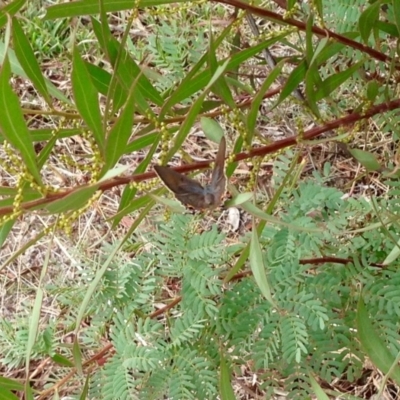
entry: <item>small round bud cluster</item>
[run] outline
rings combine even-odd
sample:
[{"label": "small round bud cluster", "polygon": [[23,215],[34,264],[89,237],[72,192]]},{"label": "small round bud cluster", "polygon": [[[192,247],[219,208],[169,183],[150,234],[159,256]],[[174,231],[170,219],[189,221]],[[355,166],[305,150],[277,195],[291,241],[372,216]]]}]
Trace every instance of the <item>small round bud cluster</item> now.
[{"label": "small round bud cluster", "polygon": [[57,223],[57,227],[62,230],[68,235],[71,235],[74,221],[75,221],[99,199],[102,193],[101,191],[97,191],[87,202],[85,205],[78,209],[68,213],[61,215]]}]

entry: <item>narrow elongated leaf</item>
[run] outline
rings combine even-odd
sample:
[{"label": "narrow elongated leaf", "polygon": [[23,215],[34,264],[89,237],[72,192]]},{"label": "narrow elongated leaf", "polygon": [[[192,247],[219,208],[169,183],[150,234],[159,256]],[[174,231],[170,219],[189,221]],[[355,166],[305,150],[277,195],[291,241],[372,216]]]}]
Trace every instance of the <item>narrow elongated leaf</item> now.
[{"label": "narrow elongated leaf", "polygon": [[307,70],[307,65],[304,59],[291,73],[288,78],[286,83],[283,88],[276,103],[274,104],[272,108],[275,108],[287,98],[299,85],[305,78]]},{"label": "narrow elongated leaf", "polygon": [[[200,59],[191,69],[186,75],[181,82],[179,86],[167,101],[165,101],[163,106],[158,117],[162,120],[167,113],[171,108],[174,105],[180,101],[179,99],[187,98],[181,93],[186,91],[188,86],[197,80],[198,74],[207,60],[208,55],[206,52]],[[215,47],[218,47],[230,32],[232,26],[227,26],[224,30],[215,41]],[[211,72],[207,69],[204,73],[208,74]],[[198,89],[199,90],[204,87],[202,86]],[[195,89],[193,93],[197,91]]]},{"label": "narrow elongated leaf", "polygon": [[218,122],[213,119],[205,117],[201,117],[200,121],[201,125],[201,127],[206,136],[207,137],[217,143],[219,143],[219,142],[224,135],[224,132],[222,128]]},{"label": "narrow elongated leaf", "polygon": [[4,61],[0,74],[0,124],[1,132],[12,145],[19,151],[27,169],[34,178],[37,183],[41,185],[41,176],[37,165],[35,153],[33,146],[32,139],[27,128],[19,102],[17,95],[12,90],[8,82],[10,75],[10,64],[7,56]]},{"label": "narrow elongated leaf", "polygon": [[1,8],[0,13],[0,29],[4,26],[7,21],[7,15],[13,16],[23,7],[26,2],[26,0],[16,0]]},{"label": "narrow elongated leaf", "polygon": [[375,28],[390,35],[394,37],[400,37],[400,35],[396,24],[389,23],[384,21],[381,21],[377,20],[375,24]]},{"label": "narrow elongated leaf", "polygon": [[[170,109],[175,104],[181,102],[181,101],[190,97],[200,90],[202,90],[209,81],[211,75],[209,70],[205,70],[190,78],[190,80],[184,79],[181,84],[168,101],[164,109]],[[229,61],[227,68],[229,70],[233,69],[240,65],[250,58],[257,54],[265,48],[270,46],[287,35],[286,33],[265,41],[257,45],[234,54]]]},{"label": "narrow elongated leaf", "polygon": [[266,92],[277,78],[281,72],[286,61],[287,60],[283,59],[275,66],[263,83],[261,87],[256,95],[253,99],[248,115],[247,120],[247,142],[250,143],[252,142],[252,137],[253,137],[258,115],[260,106],[263,100],[264,95]]},{"label": "narrow elongated leaf", "polygon": [[31,353],[35,343],[38,330],[42,304],[44,295],[42,287],[38,287],[36,291],[35,303],[32,312],[31,319],[29,327],[29,334],[28,341],[26,349],[26,365],[29,369],[29,364]]},{"label": "narrow elongated leaf", "polygon": [[159,133],[152,133],[141,137],[139,137],[135,139],[126,146],[125,154],[129,154],[142,149],[149,146],[155,142],[159,137]]},{"label": "narrow elongated leaf", "polygon": [[18,390],[20,391],[24,389],[24,385],[18,381],[13,379],[8,378],[1,376],[0,377],[0,387],[1,389],[10,390]]},{"label": "narrow elongated leaf", "polygon": [[277,307],[277,306],[273,299],[270,286],[268,282],[262,254],[256,227],[253,220],[252,236],[250,246],[250,264],[253,275],[256,282],[261,292],[266,299],[273,307]]},{"label": "narrow elongated leaf", "polygon": [[168,198],[160,196],[158,196],[154,194],[150,194],[149,196],[158,203],[162,204],[170,209],[172,212],[181,214],[185,212],[186,208],[182,206],[182,204],[178,201]]},{"label": "narrow elongated leaf", "polygon": [[92,187],[88,187],[77,190],[67,196],[53,202],[44,207],[51,213],[58,213],[65,212],[71,210],[76,210],[84,206],[89,200],[97,190],[97,186]]},{"label": "narrow elongated leaf", "polygon": [[366,45],[368,44],[368,40],[371,32],[375,25],[379,17],[379,11],[381,6],[381,2],[377,1],[365,9],[360,16],[358,23],[359,28],[361,36]]},{"label": "narrow elongated leaf", "polygon": [[212,86],[219,78],[223,74],[227,67],[229,60],[226,60],[223,65],[219,66],[216,71],[212,77],[209,81],[202,94],[196,100],[192,105],[183,123],[182,123],[175,141],[175,145],[171,148],[167,155],[167,159],[171,158],[181,146],[186,137],[193,125],[200,111],[203,102],[205,97]]},{"label": "narrow elongated leaf", "polygon": [[[0,248],[3,246],[11,230],[14,225],[16,220],[15,219],[11,219],[13,220],[10,220],[1,225],[0,230]],[[10,206],[12,204],[12,200],[11,199],[11,203]]]},{"label": "narrow elongated leaf", "polygon": [[360,61],[349,68],[345,68],[342,72],[336,73],[325,79],[322,83],[317,86],[317,90],[315,96],[316,102],[328,96],[343,83],[347,81],[364,63],[364,61]]},{"label": "narrow elongated leaf", "polygon": [[309,67],[312,65],[312,60],[314,55],[313,40],[314,35],[312,31],[313,25],[313,21],[314,21],[312,12],[310,14],[307,19],[306,28],[306,53],[305,51],[306,56],[306,60]]},{"label": "narrow elongated leaf", "polygon": [[1,384],[0,385],[0,400],[19,400],[20,398],[11,392],[3,388]]},{"label": "narrow elongated leaf", "polygon": [[12,25],[13,37],[13,41],[15,53],[22,67],[38,92],[43,96],[47,103],[51,106],[51,101],[44,78],[31,46],[22,29],[17,19],[13,17]]},{"label": "narrow elongated leaf", "polygon": [[105,97],[107,94],[108,90],[111,80],[111,74],[100,67],[85,61],[85,66],[91,77],[92,81],[99,93],[103,94]]},{"label": "narrow elongated leaf", "polygon": [[400,367],[397,365],[393,365],[395,358],[391,353],[381,338],[377,333],[372,323],[371,322],[364,304],[362,297],[359,299],[356,320],[358,337],[365,351],[374,365],[386,374],[391,370],[389,377],[395,381],[397,385],[400,385]]},{"label": "narrow elongated leaf", "polygon": [[[225,79],[224,75],[221,75],[214,84],[211,89],[218,97],[222,98],[225,103],[232,109],[236,109],[236,103],[233,98],[231,90],[228,85]],[[210,69],[212,74],[214,74],[218,67],[218,63],[216,55],[217,49],[217,45],[213,41],[213,37],[214,36],[210,35],[210,39],[208,56]]]},{"label": "narrow elongated leaf", "polygon": [[79,400],[83,400],[87,399],[89,389],[90,375],[89,373],[86,377],[84,386],[81,394],[80,395]]},{"label": "narrow elongated leaf", "polygon": [[352,156],[369,171],[379,171],[381,168],[381,166],[374,154],[371,153],[363,150],[357,149],[348,149]]},{"label": "narrow elongated leaf", "polygon": [[374,102],[379,93],[379,85],[376,80],[372,80],[367,83],[367,87],[366,94],[369,101]]},{"label": "narrow elongated leaf", "polygon": [[317,103],[316,92],[315,88],[318,88],[322,83],[319,73],[317,65],[313,63],[313,65],[309,67],[306,74],[305,83],[305,95],[307,99],[307,103],[311,109],[314,115],[320,118],[320,115]]},{"label": "narrow elongated leaf", "polygon": [[135,98],[135,85],[134,83],[123,111],[120,114],[116,122],[110,131],[107,140],[107,150],[105,156],[106,161],[103,169],[103,173],[114,166],[119,159],[124,154],[129,139],[131,135],[133,123]]},{"label": "narrow elongated leaf", "polygon": [[91,79],[91,77],[81,57],[77,48],[75,46],[73,53],[72,87],[76,105],[80,114],[92,132],[101,153],[104,154],[104,144],[105,140],[102,125],[102,117],[99,106],[98,93]]},{"label": "narrow elongated leaf", "polygon": [[[114,221],[113,226],[114,228],[118,222],[122,219],[122,217],[128,214],[138,210],[151,204],[152,206],[156,203],[150,194],[149,195],[145,195],[140,197],[137,197],[133,200],[128,203],[130,204],[125,207],[120,209],[117,214],[113,217],[115,222]],[[161,192],[161,189],[155,192],[157,193]]]},{"label": "narrow elongated leaf", "polygon": [[74,365],[69,359],[62,355],[57,353],[51,357],[53,361],[62,366],[65,367],[71,368],[75,366]]},{"label": "narrow elongated leaf", "polygon": [[[127,185],[124,190],[119,206],[118,213],[114,216],[113,221],[113,228],[117,225],[123,216],[130,212],[138,209],[145,206],[150,203],[154,204],[154,201],[149,198],[149,196],[144,196],[141,198],[132,200],[137,193],[137,189],[128,185]],[[148,167],[158,146],[158,140],[159,134],[154,139],[152,145],[145,158],[138,166],[135,170],[135,173],[143,173]],[[140,203],[142,198],[145,198],[146,203],[144,204]]]},{"label": "narrow elongated leaf", "polygon": [[308,232],[322,232],[322,228],[312,228],[294,225],[283,221],[263,211],[255,205],[248,201],[241,204],[241,208],[243,209],[252,215],[256,217],[271,223],[283,226],[289,227],[292,229]]},{"label": "narrow elongated leaf", "polygon": [[314,377],[310,372],[309,374],[309,378],[314,392],[317,398],[317,400],[329,400],[329,396],[325,393]]},{"label": "narrow elongated leaf", "polygon": [[221,400],[235,400],[236,398],[234,391],[232,387],[231,379],[232,373],[228,366],[226,361],[223,355],[221,355],[220,370],[220,381],[219,379],[220,392]]},{"label": "narrow elongated leaf", "polygon": [[31,388],[29,379],[26,380],[25,389],[25,393],[24,391],[25,396],[24,399],[27,400],[34,400],[33,391],[32,393],[32,388]]},{"label": "narrow elongated leaf", "polygon": [[382,264],[383,265],[389,265],[393,262],[399,257],[400,253],[400,239],[393,248],[389,254],[385,259]]},{"label": "narrow elongated leaf", "polygon": [[393,15],[395,19],[396,26],[398,31],[397,33],[397,37],[399,37],[400,35],[400,2],[397,0],[392,0],[393,11]]},{"label": "narrow elongated leaf", "polygon": [[237,206],[250,201],[254,196],[254,193],[250,192],[246,192],[248,193],[241,193],[235,196],[230,200],[226,202],[225,202],[224,206],[228,208],[229,207]]},{"label": "narrow elongated leaf", "polygon": [[82,358],[82,353],[79,345],[78,338],[79,337],[78,332],[81,321],[81,317],[77,319],[76,328],[76,332],[74,341],[73,346],[73,351],[74,365],[79,375],[83,375]]},{"label": "narrow elongated leaf", "polygon": [[[121,43],[111,36],[109,38],[109,33],[104,31],[103,24],[92,18],[93,29],[105,53],[109,55],[112,64],[114,68],[115,82],[114,92],[112,95],[113,103],[119,106],[125,103],[127,97],[130,89],[136,80],[136,102],[139,108],[146,112],[152,112],[150,107],[146,100],[146,98],[160,106],[163,104],[163,99],[157,90],[143,73],[141,69],[131,57],[129,53],[121,46]],[[119,101],[116,100],[118,95]]]},{"label": "narrow elongated leaf", "polygon": [[[99,0],[86,0],[84,1],[76,1],[60,4],[47,8],[45,19],[54,19],[85,15],[100,14]],[[114,12],[126,10],[131,10],[133,6],[132,0],[104,0],[104,8],[106,12]],[[141,0],[140,7],[143,8],[166,4],[185,2],[187,0]]]},{"label": "narrow elongated leaf", "polygon": [[313,0],[313,6],[316,8],[318,15],[322,22],[323,22],[324,13],[323,12],[323,1],[321,0]]},{"label": "narrow elongated leaf", "polygon": [[[9,48],[7,52],[11,66],[11,69],[13,73],[26,79],[28,79],[28,77],[18,60],[13,49]],[[54,85],[49,79],[45,78],[46,87],[50,95],[67,104],[72,106],[72,102],[65,96],[63,92],[56,87]],[[0,65],[6,54],[6,47],[4,43],[0,41]]]}]

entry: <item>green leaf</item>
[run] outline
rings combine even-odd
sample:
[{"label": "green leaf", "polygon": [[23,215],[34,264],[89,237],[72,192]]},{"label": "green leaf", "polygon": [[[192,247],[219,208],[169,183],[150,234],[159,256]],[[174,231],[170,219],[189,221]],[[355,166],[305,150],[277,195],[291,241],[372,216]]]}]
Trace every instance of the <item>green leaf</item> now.
[{"label": "green leaf", "polygon": [[4,61],[0,75],[0,126],[2,133],[6,138],[20,153],[24,161],[26,168],[34,178],[39,185],[41,184],[41,176],[37,165],[35,153],[30,135],[26,125],[22,110],[20,106],[18,97],[12,90],[8,82],[10,75],[10,64],[7,56]]},{"label": "green leaf", "polygon": [[13,16],[25,5],[26,1],[27,0],[16,0],[6,5],[0,9],[0,28],[2,28],[6,23],[8,18],[7,15]]},{"label": "green leaf", "polygon": [[309,372],[309,377],[311,385],[315,394],[317,398],[317,400],[329,400],[329,397],[324,391],[315,379],[313,375],[310,373]]},{"label": "green leaf", "polygon": [[373,81],[369,81],[367,84],[366,94],[369,101],[374,102],[379,93],[379,85],[376,80],[371,80]]},{"label": "green leaf", "polygon": [[213,119],[206,117],[201,117],[200,121],[201,125],[201,127],[206,137],[217,143],[219,143],[219,142],[224,135],[224,132],[222,128],[218,122]]},{"label": "green leaf", "polygon": [[89,373],[86,377],[84,386],[82,392],[79,397],[80,400],[88,399],[87,398],[89,389],[90,375]]},{"label": "green leaf", "polygon": [[263,259],[262,254],[261,247],[259,242],[257,230],[253,220],[252,236],[250,246],[250,254],[249,259],[252,272],[257,285],[263,295],[266,299],[273,307],[278,308],[272,297],[270,288],[267,277]]},{"label": "green leaf", "polygon": [[12,219],[2,224],[0,228],[0,248],[3,246],[11,230],[14,225],[16,220],[14,219]]},{"label": "green leaf", "polygon": [[359,300],[356,318],[357,330],[358,337],[363,348],[373,364],[385,374],[386,374],[391,370],[389,377],[395,381],[397,385],[400,385],[400,367],[397,365],[393,365],[395,358],[388,349],[381,337],[376,332],[372,323],[371,323],[361,295]]},{"label": "green leaf", "polygon": [[378,161],[374,154],[373,154],[369,152],[357,149],[348,149],[352,156],[362,165],[369,171],[377,171],[381,170],[381,166]]},{"label": "green leaf", "polygon": [[64,356],[60,354],[57,353],[52,356],[51,357],[54,362],[64,367],[70,367],[70,368],[74,367],[74,365],[69,359]]},{"label": "green leaf", "polygon": [[24,389],[24,385],[20,382],[16,380],[0,376],[0,388],[7,390],[15,390],[20,391]]},{"label": "green leaf", "polygon": [[24,391],[25,396],[24,399],[27,400],[34,400],[34,397],[32,392],[32,388],[31,388],[29,379],[26,380],[25,389],[25,393]]},{"label": "green leaf", "polygon": [[128,52],[122,47],[120,42],[110,35],[108,30],[103,29],[104,24],[100,24],[96,19],[92,18],[92,25],[97,38],[105,53],[108,54],[112,65],[114,69],[114,73],[110,82],[110,86],[107,90],[112,90],[111,97],[113,100],[114,109],[118,109],[121,105],[125,103],[130,89],[135,83],[136,99],[136,103],[143,114],[149,112],[153,113],[150,106],[145,99],[148,99],[161,107],[164,101],[156,88],[151,83],[149,79],[144,74],[142,70],[136,63]]},{"label": "green leaf", "polygon": [[78,49],[75,47],[73,51],[73,67],[71,79],[72,81],[72,87],[77,108],[80,114],[92,132],[101,153],[104,154],[104,144],[105,140],[102,125],[102,117],[99,106],[98,93],[91,79],[91,77],[83,61],[80,56]]},{"label": "green leaf", "polygon": [[[140,202],[143,200],[154,204],[154,201],[150,199],[148,195],[143,196],[138,199],[132,200],[137,193],[137,189],[129,185],[127,185],[124,190],[119,204],[118,213],[114,216],[113,220],[113,228],[117,225],[122,217],[128,213],[136,210],[147,205]],[[134,172],[135,174],[139,173],[143,173],[148,167],[158,146],[159,135],[157,134],[152,143],[152,147],[147,152],[145,159],[138,165]]]},{"label": "green leaf", "polygon": [[45,208],[51,213],[60,213],[65,212],[71,210],[77,210],[85,205],[99,188],[96,186],[92,186],[79,189],[62,198],[51,203],[46,205]]},{"label": "green leaf", "polygon": [[[292,229],[308,232],[322,232],[322,228],[310,228],[296,225],[284,222],[277,218],[263,211],[255,205],[248,201],[241,204],[241,208],[249,213],[254,216],[261,219],[274,224],[289,227]],[[229,187],[231,192],[232,184]]]},{"label": "green leaf", "polygon": [[400,253],[400,240],[399,240],[388,255],[383,262],[383,265],[389,265],[393,262],[399,257]]},{"label": "green leaf", "polygon": [[47,103],[47,104],[51,106],[51,101],[44,78],[31,46],[22,29],[17,19],[13,18],[12,24],[13,36],[13,41],[15,53],[23,69],[39,93],[43,96]]},{"label": "green leaf", "polygon": [[[62,18],[86,15],[98,14],[100,13],[99,0],[87,0],[83,1],[75,1],[67,3],[64,3],[49,7],[47,9],[45,20]],[[103,0],[104,8],[107,13],[127,10],[131,10],[133,6],[132,0]],[[141,0],[140,5],[141,8],[151,7],[159,5],[170,4],[177,4],[181,2],[185,2],[187,0]]]},{"label": "green leaf", "polygon": [[96,88],[98,92],[104,95],[105,96],[107,96],[108,91],[111,80],[111,74],[100,67],[88,62],[84,61],[87,70],[91,77],[92,81]]},{"label": "green leaf", "polygon": [[322,22],[323,23],[324,14],[323,9],[323,1],[321,0],[313,0],[313,5],[315,8],[318,14],[318,15]]},{"label": "green leaf", "polygon": [[[175,104],[180,102],[180,101],[189,97],[193,94],[202,89],[207,82],[207,77],[209,77],[211,72],[209,68],[202,72],[199,73],[206,62],[209,54],[205,53],[200,59],[191,69],[186,75],[183,79],[178,87],[169,98],[165,101],[163,106],[159,114],[160,121],[162,120]],[[230,33],[230,26],[226,27],[218,38],[214,41],[216,48],[220,45],[225,37]],[[206,79],[203,80],[205,81],[200,83],[201,78],[200,80],[199,75]]]},{"label": "green leaf", "polygon": [[280,94],[278,99],[271,109],[275,108],[287,98],[299,85],[305,78],[307,71],[307,67],[306,62],[304,59],[291,73],[288,78]]},{"label": "green leaf", "polygon": [[120,165],[116,167],[108,170],[98,181],[99,183],[116,177],[121,175],[126,172],[130,170],[132,168],[128,165]]},{"label": "green leaf", "polygon": [[[132,200],[124,207],[123,208],[120,206],[118,213],[113,217],[115,222],[113,223],[113,227],[121,220],[124,215],[131,213],[149,205],[149,204],[153,205],[156,203],[153,199],[150,194],[149,195],[145,195],[140,197],[138,197],[133,200]],[[164,202],[164,198],[161,198],[157,201],[163,202],[168,206],[166,202]],[[133,194],[131,192],[127,194],[129,195]],[[136,194],[136,191],[132,192]]]},{"label": "green leaf", "polygon": [[381,2],[377,1],[365,9],[360,16],[358,24],[361,36],[366,45],[368,44],[368,40],[371,32],[375,25],[379,17],[379,11],[381,6]]},{"label": "green leaf", "polygon": [[234,391],[232,387],[231,379],[232,373],[228,366],[223,354],[221,354],[220,371],[220,381],[219,379],[220,392],[221,400],[235,400],[236,398]]},{"label": "green leaf", "polygon": [[223,74],[227,67],[229,60],[226,60],[222,65],[218,67],[214,75],[212,76],[207,85],[202,93],[196,100],[192,105],[185,119],[181,125],[178,133],[176,137],[174,146],[170,150],[167,154],[166,158],[168,159],[172,157],[181,146],[188,134],[192,128],[200,110],[205,97],[209,91],[211,87],[219,77]]},{"label": "green leaf", "polygon": [[[181,83],[181,84],[171,96],[163,107],[163,111],[170,109],[175,104],[194,95],[198,91],[203,89],[210,79],[210,70],[205,70],[196,75],[190,75],[190,80],[186,77]],[[232,56],[227,66],[228,70],[234,69],[248,59],[257,54],[265,48],[270,46],[284,37],[288,35],[286,33],[265,41],[255,46],[237,53]]]},{"label": "green leaf", "polygon": [[252,143],[252,140],[257,121],[258,116],[261,103],[264,99],[264,95],[266,92],[277,78],[281,72],[283,67],[286,62],[285,58],[278,63],[268,75],[268,76],[264,81],[262,85],[257,93],[254,97],[252,101],[250,109],[248,113],[247,122],[247,132],[246,139],[247,143]]},{"label": "green leaf", "polygon": [[[9,48],[7,52],[11,66],[11,69],[13,73],[24,78],[24,79],[28,79],[28,77],[18,60],[13,49]],[[65,96],[63,92],[56,87],[54,85],[49,79],[45,78],[46,87],[50,95],[67,104],[72,106],[72,102]],[[6,54],[6,47],[4,43],[0,41],[0,65]]]},{"label": "green leaf", "polygon": [[395,37],[399,38],[400,35],[399,32],[397,25],[383,21],[380,21],[378,20],[375,25],[375,28],[392,36]]},{"label": "green leaf", "polygon": [[78,322],[76,325],[77,328],[73,345],[73,351],[74,365],[77,370],[78,374],[82,376],[83,374],[82,359],[82,355],[79,344],[78,339],[79,335],[77,333],[78,328],[80,325],[81,319],[78,319],[79,324]]},{"label": "green leaf", "polygon": [[38,330],[41,312],[42,302],[43,304],[44,293],[42,288],[38,287],[36,290],[36,295],[29,326],[29,335],[27,344],[26,349],[26,365],[28,369],[31,353],[35,343]]},{"label": "green leaf", "polygon": [[254,193],[250,192],[246,193],[241,193],[235,196],[230,200],[225,203],[225,207],[231,207],[240,205],[249,201],[254,198]]},{"label": "green leaf", "polygon": [[[236,103],[232,96],[232,92],[227,83],[224,75],[221,75],[216,81],[213,85],[211,89],[218,97],[222,99],[225,104],[232,109],[236,109]],[[218,48],[217,44],[214,44],[212,35],[210,35],[208,56],[209,62],[209,68],[212,74],[214,74],[218,66],[218,63],[216,55],[217,49]]]},{"label": "green leaf", "polygon": [[166,206],[172,211],[175,213],[179,213],[180,214],[184,213],[186,209],[179,201],[171,199],[164,197],[158,196],[154,194],[150,194],[149,196],[158,203],[162,204]]},{"label": "green leaf", "polygon": [[105,164],[102,172],[104,172],[114,166],[119,159],[125,152],[127,144],[132,132],[134,112],[135,96],[135,85],[133,84],[123,111],[120,114],[116,122],[110,131],[107,140],[105,159]]},{"label": "green leaf", "polygon": [[311,109],[314,115],[320,118],[319,108],[318,108],[315,88],[319,87],[322,83],[319,73],[317,65],[315,63],[310,67],[309,67],[306,74],[305,85],[305,95],[307,99],[307,104]]},{"label": "green leaf", "polygon": [[19,400],[21,397],[16,396],[16,395],[9,391],[5,389],[4,390],[1,384],[0,385],[0,400]]},{"label": "green leaf", "polygon": [[306,26],[306,53],[305,51],[306,56],[306,60],[309,67],[312,65],[312,61],[314,54],[313,41],[314,35],[312,31],[313,25],[313,21],[314,21],[312,12],[310,13],[307,19]]},{"label": "green leaf", "polygon": [[316,93],[315,97],[316,101],[318,101],[328,96],[337,88],[343,83],[353,76],[354,73],[359,70],[364,63],[364,61],[360,61],[349,68],[345,68],[342,72],[336,73],[325,79],[322,83],[318,84]]},{"label": "green leaf", "polygon": [[393,12],[393,14],[395,21],[396,26],[398,31],[397,36],[398,38],[400,35],[400,2],[397,0],[392,0]]}]

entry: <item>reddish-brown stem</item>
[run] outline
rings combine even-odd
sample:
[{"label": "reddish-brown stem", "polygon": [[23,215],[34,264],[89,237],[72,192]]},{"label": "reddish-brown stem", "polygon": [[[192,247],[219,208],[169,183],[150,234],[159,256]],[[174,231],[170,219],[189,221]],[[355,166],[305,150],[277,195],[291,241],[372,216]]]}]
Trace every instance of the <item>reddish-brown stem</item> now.
[{"label": "reddish-brown stem", "polygon": [[[246,10],[251,13],[270,19],[278,23],[296,27],[302,31],[306,31],[306,23],[301,21],[289,18],[286,19],[280,14],[237,0],[212,0],[215,2],[224,3],[242,9]],[[320,36],[332,38],[341,43],[367,54],[373,58],[385,62],[389,63],[393,60],[388,56],[372,48],[329,30],[314,26],[311,28],[312,32]],[[395,67],[396,69],[400,69],[400,65],[397,63]]]},{"label": "reddish-brown stem", "polygon": [[[380,104],[370,108],[366,113],[353,113],[342,118],[331,121],[320,127],[316,127],[309,130],[300,135],[296,135],[280,140],[276,141],[271,144],[245,152],[236,154],[234,158],[235,162],[258,156],[264,156],[290,146],[300,143],[304,140],[309,140],[315,138],[323,133],[337,128],[341,126],[349,125],[361,120],[366,119],[378,114],[400,108],[400,98],[392,101]],[[140,182],[157,177],[154,171],[144,173],[131,176],[114,178],[98,185],[99,190],[104,191],[116,186],[127,184],[131,182]],[[87,187],[87,185],[83,185],[57,193],[48,195],[44,198],[24,203],[20,206],[23,210],[27,210],[51,203],[67,196],[76,191]],[[212,160],[182,166],[174,168],[177,172],[186,172],[209,167]],[[9,214],[13,212],[13,206],[8,206],[0,208],[0,216]]]}]

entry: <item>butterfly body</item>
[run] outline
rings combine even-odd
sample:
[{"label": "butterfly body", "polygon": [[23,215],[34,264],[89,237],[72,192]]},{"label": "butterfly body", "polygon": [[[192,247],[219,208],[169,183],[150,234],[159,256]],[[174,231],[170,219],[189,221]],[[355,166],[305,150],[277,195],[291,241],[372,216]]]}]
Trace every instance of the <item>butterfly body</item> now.
[{"label": "butterfly body", "polygon": [[211,183],[203,187],[199,182],[175,171],[169,167],[159,166],[154,167],[159,177],[170,190],[175,194],[176,198],[186,206],[190,206],[196,209],[211,209],[217,207],[221,202],[222,197],[225,191],[226,181],[224,166],[226,146],[225,138],[223,137],[220,143],[218,153],[215,162],[215,166],[212,173]]}]

